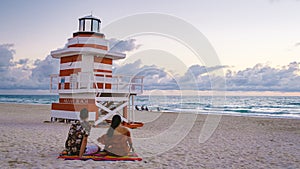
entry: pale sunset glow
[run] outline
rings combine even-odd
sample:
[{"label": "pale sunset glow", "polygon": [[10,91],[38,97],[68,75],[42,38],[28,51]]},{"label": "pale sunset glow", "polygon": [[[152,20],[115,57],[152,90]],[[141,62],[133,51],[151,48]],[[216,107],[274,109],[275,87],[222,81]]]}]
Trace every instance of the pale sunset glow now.
[{"label": "pale sunset glow", "polygon": [[[222,70],[226,83],[228,93],[238,91],[248,95],[248,92],[271,95],[286,94],[298,95],[300,88],[300,55],[300,21],[300,2],[296,0],[261,0],[247,1],[231,0],[225,1],[209,0],[191,1],[187,3],[182,1],[154,1],[148,2],[132,1],[128,3],[121,1],[110,3],[96,1],[89,1],[89,3],[52,1],[47,2],[33,1],[13,1],[5,0],[1,2],[0,19],[1,23],[0,34],[0,54],[1,62],[0,69],[5,72],[0,79],[6,82],[0,85],[0,89],[7,93],[6,89],[13,90],[47,90],[49,74],[58,72],[57,63],[49,55],[52,50],[63,48],[67,41],[78,28],[77,19],[91,13],[101,19],[100,32],[111,24],[125,17],[137,14],[150,13],[158,13],[170,15],[186,22],[203,34],[216,52],[220,62],[213,67],[205,65],[202,59],[195,55],[188,45],[174,37],[153,32],[146,32],[142,34],[133,34],[122,39],[114,39],[117,37],[105,37],[110,40],[111,45],[122,41],[121,47],[117,45],[116,50],[122,49],[127,55],[126,59],[115,62],[113,66],[116,72],[129,64],[135,66],[129,73],[151,68],[162,73],[158,77],[150,75],[146,72],[140,73],[150,80],[145,85],[146,91],[155,88],[146,86],[156,86],[158,90],[179,90],[174,86],[170,85],[166,88],[159,87],[161,83],[170,84],[174,81],[180,81],[190,74],[196,77],[200,92],[210,90],[208,85],[215,77],[213,76],[214,70]],[[153,20],[153,25],[160,25]],[[42,67],[48,65],[47,71]],[[191,32],[180,32],[188,35]],[[126,23],[121,30],[126,28]]]}]

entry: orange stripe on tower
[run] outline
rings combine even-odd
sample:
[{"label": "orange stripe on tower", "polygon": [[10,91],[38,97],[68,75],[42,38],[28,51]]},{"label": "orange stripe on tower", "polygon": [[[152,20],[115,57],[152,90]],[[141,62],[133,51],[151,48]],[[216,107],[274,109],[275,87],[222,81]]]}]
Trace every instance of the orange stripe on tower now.
[{"label": "orange stripe on tower", "polygon": [[71,111],[79,111],[84,108],[87,108],[89,112],[96,112],[98,111],[98,107],[94,104],[73,104],[57,103],[52,103],[52,105],[51,109],[54,110]]},{"label": "orange stripe on tower", "polygon": [[[104,77],[104,75],[102,74],[98,74],[94,76],[100,77]],[[108,78],[112,78],[112,75],[107,75],[106,73],[105,77]]]},{"label": "orange stripe on tower", "polygon": [[72,69],[60,70],[60,72],[59,76],[71,76],[69,75],[74,74],[80,72],[81,72],[81,68],[74,68],[76,69]]},{"label": "orange stripe on tower", "polygon": [[82,104],[83,100],[82,102],[83,99],[84,101],[85,102],[89,104],[95,104],[95,99],[88,99],[72,98],[59,98],[59,103],[70,104]]},{"label": "orange stripe on tower", "polygon": [[[105,86],[104,90],[105,89],[111,89],[112,87],[113,86],[109,83],[106,83]],[[98,89],[103,89],[104,86],[103,83],[97,83]],[[96,88],[96,86],[97,85],[93,84],[93,87]]]},{"label": "orange stripe on tower", "polygon": [[98,35],[100,34],[87,34],[79,33],[79,34],[74,36],[73,34],[73,38],[76,37],[93,37],[104,38],[106,37],[102,34]]},{"label": "orange stripe on tower", "polygon": [[99,72],[108,73],[112,73],[112,71],[110,70],[96,69],[94,69],[94,72]]},{"label": "orange stripe on tower", "polygon": [[112,59],[108,58],[106,58],[94,56],[94,62],[107,64],[112,65]]},{"label": "orange stripe on tower", "polygon": [[[70,83],[64,83],[64,88],[63,89],[70,89]],[[62,89],[62,84],[63,83],[59,83],[59,89]]]},{"label": "orange stripe on tower", "polygon": [[62,57],[60,61],[61,65],[63,63],[74,62],[78,61],[82,61],[82,56],[80,55],[71,55],[73,56]]},{"label": "orange stripe on tower", "polygon": [[[64,88],[62,88],[62,84],[60,82],[59,84],[59,89],[72,89],[70,87],[70,83],[64,83]],[[105,85],[105,89],[111,89],[111,85],[112,87],[111,83],[106,83]],[[103,88],[103,83],[97,83],[98,88],[101,89]],[[96,88],[96,86],[97,85],[93,84],[93,88]],[[61,102],[60,100],[59,102]]]},{"label": "orange stripe on tower", "polygon": [[70,48],[71,47],[89,47],[98,49],[107,50],[107,46],[98,45],[94,44],[75,44],[67,46]]}]

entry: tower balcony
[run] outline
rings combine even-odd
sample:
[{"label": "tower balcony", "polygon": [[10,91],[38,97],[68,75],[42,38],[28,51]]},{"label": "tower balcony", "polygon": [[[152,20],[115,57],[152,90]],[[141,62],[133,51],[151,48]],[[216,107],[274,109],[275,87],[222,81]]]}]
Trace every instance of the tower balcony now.
[{"label": "tower balcony", "polygon": [[79,72],[76,74],[72,74],[69,76],[64,77],[57,74],[52,74],[50,77],[50,92],[55,93],[95,93],[120,93],[133,95],[142,94],[144,86],[143,83],[143,76],[138,76],[116,75],[111,75],[110,73],[98,72]]}]

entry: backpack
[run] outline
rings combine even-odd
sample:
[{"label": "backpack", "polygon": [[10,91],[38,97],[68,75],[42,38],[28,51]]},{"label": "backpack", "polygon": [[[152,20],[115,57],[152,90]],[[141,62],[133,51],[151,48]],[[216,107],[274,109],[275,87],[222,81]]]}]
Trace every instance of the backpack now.
[{"label": "backpack", "polygon": [[78,120],[77,122],[73,123],[70,128],[69,131],[67,139],[65,143],[65,147],[68,154],[69,155],[79,155],[80,150],[83,137],[87,134],[86,133],[81,124]]}]

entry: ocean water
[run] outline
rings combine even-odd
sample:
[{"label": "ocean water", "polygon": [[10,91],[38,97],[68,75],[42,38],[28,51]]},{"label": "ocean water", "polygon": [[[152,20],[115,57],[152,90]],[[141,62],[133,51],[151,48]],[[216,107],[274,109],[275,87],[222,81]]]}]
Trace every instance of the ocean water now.
[{"label": "ocean water", "polygon": [[28,104],[50,104],[54,102],[58,102],[58,98],[59,99],[58,95],[0,95],[0,103],[11,103]]},{"label": "ocean water", "polygon": [[[135,99],[135,103],[139,108],[143,106],[147,106],[150,111],[175,112],[179,113],[182,112],[194,113],[209,114],[221,114],[243,116],[257,116],[283,118],[295,118],[300,119],[300,96],[227,96],[224,100],[224,98],[213,97],[209,96],[137,96]],[[58,102],[58,95],[0,95],[0,103],[11,103],[34,104],[50,104],[54,102]],[[218,100],[217,105],[215,100]]]},{"label": "ocean water", "polygon": [[214,114],[221,114],[243,116],[255,116],[285,118],[300,118],[300,97],[288,96],[290,97],[278,96],[227,96],[226,98],[206,96],[138,96],[135,103],[140,107],[143,105],[147,105],[150,110],[159,110],[165,112],[187,112],[191,113]]}]

